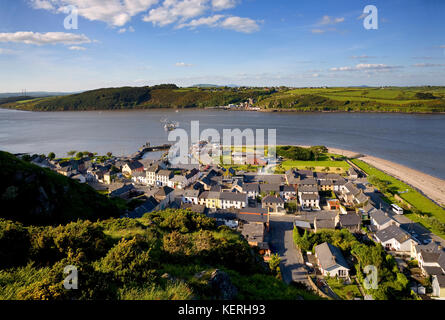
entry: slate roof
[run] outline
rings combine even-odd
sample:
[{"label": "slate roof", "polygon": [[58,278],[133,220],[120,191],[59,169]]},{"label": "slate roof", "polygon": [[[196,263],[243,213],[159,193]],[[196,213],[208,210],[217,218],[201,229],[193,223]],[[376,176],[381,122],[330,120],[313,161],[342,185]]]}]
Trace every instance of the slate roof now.
[{"label": "slate roof", "polygon": [[219,199],[229,201],[245,202],[246,200],[247,194],[245,193],[224,192],[223,192],[222,191],[219,195]]},{"label": "slate roof", "polygon": [[360,225],[362,220],[360,216],[354,213],[351,214],[341,215],[340,214],[339,221],[340,225],[344,227],[349,226],[355,226]]},{"label": "slate roof", "polygon": [[318,193],[318,187],[313,185],[301,185],[303,186],[299,186],[298,191],[300,193]]},{"label": "slate roof", "polygon": [[400,243],[404,243],[412,237],[410,235],[399,227],[395,225],[392,225],[382,230],[378,231],[377,231],[375,235],[377,239],[379,239],[381,242],[385,242],[394,239]]},{"label": "slate roof", "polygon": [[262,203],[272,203],[283,204],[284,202],[282,198],[281,197],[269,195],[270,196],[267,196],[262,199]]},{"label": "slate roof", "polygon": [[259,184],[255,183],[248,183],[243,185],[243,190],[246,192],[254,192],[259,193]]},{"label": "slate roof", "polygon": [[375,210],[370,213],[370,218],[374,220],[375,221],[377,225],[383,225],[391,221],[392,219],[384,212],[380,210]]},{"label": "slate roof", "polygon": [[260,189],[260,192],[263,193],[275,192],[278,193],[280,192],[280,185],[278,184],[261,184],[259,185]]},{"label": "slate roof", "polygon": [[196,198],[198,197],[200,192],[199,190],[188,189],[184,191],[183,196],[186,197],[192,197],[190,198],[196,197]]},{"label": "slate roof", "polygon": [[323,270],[328,270],[334,267],[341,266],[345,268],[349,269],[348,263],[346,261],[339,248],[336,247],[326,242],[325,242],[315,247],[315,252],[321,266]]},{"label": "slate roof", "polygon": [[316,194],[312,194],[304,193],[301,195],[301,199],[304,201],[309,200],[319,200],[319,198],[320,198],[318,193]]},{"label": "slate roof", "polygon": [[129,217],[134,218],[139,218],[143,216],[146,213],[153,211],[159,204],[159,202],[153,197],[149,197],[142,205],[136,208],[136,209],[129,213]]}]

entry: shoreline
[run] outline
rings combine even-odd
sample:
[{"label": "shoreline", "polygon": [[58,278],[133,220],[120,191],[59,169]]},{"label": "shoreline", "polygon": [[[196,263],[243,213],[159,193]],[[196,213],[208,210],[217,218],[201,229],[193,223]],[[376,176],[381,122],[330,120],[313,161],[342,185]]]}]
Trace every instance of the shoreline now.
[{"label": "shoreline", "polygon": [[420,191],[425,196],[440,206],[445,208],[445,180],[438,178],[422,172],[394,162],[373,156],[342,149],[328,147],[329,152],[346,156],[347,157],[355,157],[403,182]]},{"label": "shoreline", "polygon": [[172,108],[163,107],[143,108],[119,109],[101,109],[79,110],[31,110],[19,108],[9,108],[0,106],[0,109],[7,110],[12,110],[30,112],[99,112],[132,111],[157,111],[162,110],[183,111],[190,110],[194,111],[199,110],[222,111],[250,112],[269,113],[303,113],[336,114],[348,114],[346,113],[359,114],[363,113],[366,114],[399,114],[422,115],[434,115],[438,114],[441,115],[445,114],[444,111],[431,112],[431,111],[420,112],[416,111],[390,111],[368,110],[353,110],[349,111],[341,110],[312,110],[280,109],[243,110],[241,109],[223,109],[212,107],[206,107],[202,108],[198,107]]}]

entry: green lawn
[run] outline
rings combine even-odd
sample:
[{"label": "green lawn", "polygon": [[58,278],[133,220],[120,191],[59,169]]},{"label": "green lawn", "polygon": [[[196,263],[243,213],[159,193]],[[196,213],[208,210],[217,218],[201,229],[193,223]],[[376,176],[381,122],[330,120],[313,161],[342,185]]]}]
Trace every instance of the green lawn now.
[{"label": "green lawn", "polygon": [[326,281],[334,293],[338,295],[341,299],[346,300],[351,300],[356,297],[362,297],[362,296],[359,289],[356,284],[352,284],[348,285],[344,284],[341,280],[338,280],[334,278],[328,278],[330,279],[326,279]]},{"label": "green lawn", "polygon": [[[375,176],[382,180],[390,182],[389,188],[399,192],[409,191],[407,193],[399,194],[400,197],[422,212],[433,217],[437,218],[440,222],[445,223],[445,210],[441,207],[408,185],[401,181],[377,169],[358,159],[352,159],[351,161],[369,175]],[[442,237],[445,238],[445,233],[441,232],[432,226],[431,225],[427,218],[420,217],[411,213],[407,213],[406,216],[416,222],[420,223],[433,232]],[[391,201],[395,201],[394,197],[387,195]]]},{"label": "green lawn", "polygon": [[[304,169],[307,167],[314,167],[316,171],[320,171],[326,167],[328,167],[332,170],[329,172],[342,173],[349,169],[349,164],[345,161],[334,161],[330,160],[314,161],[307,161],[291,160],[287,160],[282,163],[282,167],[286,170],[293,168]],[[336,169],[340,167],[341,171]]]}]

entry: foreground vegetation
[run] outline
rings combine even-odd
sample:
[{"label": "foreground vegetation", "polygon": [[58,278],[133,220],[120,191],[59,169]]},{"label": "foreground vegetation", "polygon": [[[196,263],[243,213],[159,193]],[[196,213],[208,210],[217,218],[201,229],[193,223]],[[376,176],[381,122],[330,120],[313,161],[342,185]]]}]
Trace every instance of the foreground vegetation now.
[{"label": "foreground vegetation", "polygon": [[88,219],[93,220],[117,217],[121,214],[122,204],[117,200],[110,200],[106,197],[97,193],[94,189],[87,185],[81,184],[74,180],[22,160],[9,153],[0,151],[0,196],[2,207],[0,211],[0,217],[29,224],[52,224],[65,223],[79,219]]},{"label": "foreground vegetation", "polygon": [[405,183],[393,177],[358,159],[352,159],[351,161],[370,176],[368,180],[384,194],[388,203],[396,203],[395,195],[397,195],[414,208],[410,209],[405,205],[401,204],[406,211],[406,216],[412,220],[421,224],[434,233],[445,239],[445,210],[413,188]]},{"label": "foreground vegetation", "polygon": [[[146,215],[139,219],[111,219],[95,222],[79,221],[57,226],[26,227],[19,223],[0,219],[0,299],[36,299],[59,300],[122,299],[129,300],[162,299],[296,299],[301,296],[307,299],[318,299],[316,295],[305,289],[287,285],[277,278],[276,272],[264,262],[257,252],[249,246],[242,236],[226,227],[216,227],[214,220],[203,215],[181,210],[167,210]],[[69,265],[77,267],[79,279],[77,290],[66,290],[63,285],[65,277],[64,268]],[[215,282],[215,273],[222,277]]]},{"label": "foreground vegetation", "polygon": [[20,97],[8,98],[0,100],[0,107],[37,111],[94,110],[169,108],[200,108],[222,106],[243,102],[251,98],[255,100],[255,105],[265,111],[335,112],[417,112],[422,113],[445,112],[445,87],[429,87],[345,88],[304,88],[296,89],[284,87],[276,88],[255,88],[201,87],[181,88],[171,84],[148,87],[128,87],[99,89],[66,96],[36,98],[26,97]]}]

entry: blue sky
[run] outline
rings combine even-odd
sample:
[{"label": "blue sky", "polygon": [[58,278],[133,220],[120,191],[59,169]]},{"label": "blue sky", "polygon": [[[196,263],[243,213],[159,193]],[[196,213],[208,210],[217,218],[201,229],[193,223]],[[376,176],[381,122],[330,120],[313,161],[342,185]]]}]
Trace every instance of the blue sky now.
[{"label": "blue sky", "polygon": [[[445,0],[386,0],[382,1],[344,0],[311,1],[307,0],[59,0],[2,0],[0,7],[0,92],[16,92],[25,88],[29,91],[75,91],[123,85],[136,86],[170,83],[186,86],[202,83],[262,86],[283,85],[299,87],[312,86],[384,85],[445,85]],[[378,10],[378,30],[368,30],[363,27],[363,11],[366,5],[375,5]],[[63,23],[68,14],[62,11],[69,4],[78,9],[78,29],[66,29]]]}]

